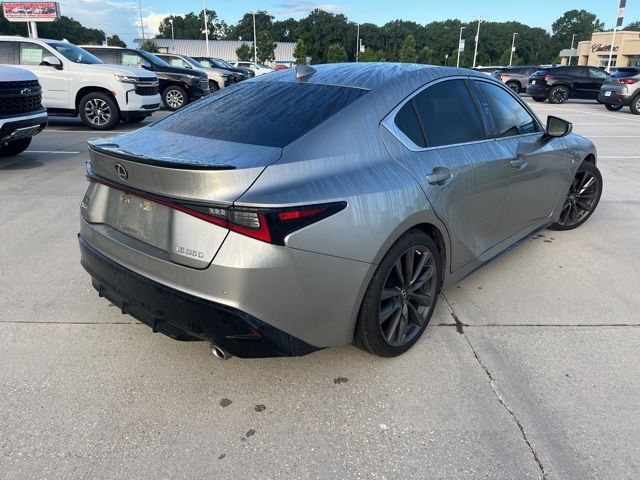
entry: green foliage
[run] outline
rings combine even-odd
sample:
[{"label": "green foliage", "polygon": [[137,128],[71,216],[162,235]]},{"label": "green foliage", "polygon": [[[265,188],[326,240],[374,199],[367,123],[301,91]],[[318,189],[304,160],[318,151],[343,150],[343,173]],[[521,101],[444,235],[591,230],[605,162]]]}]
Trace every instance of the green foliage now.
[{"label": "green foliage", "polygon": [[552,24],[553,39],[559,48],[570,48],[572,36],[576,34],[575,42],[590,40],[592,33],[602,31],[604,27],[604,23],[599,20],[596,15],[585,10],[578,10],[574,9],[566,12]]},{"label": "green foliage", "polygon": [[401,48],[400,53],[400,62],[405,62],[412,63],[416,62],[417,58],[416,47],[416,41],[414,35],[408,35],[405,40]]},{"label": "green foliage", "polygon": [[[236,25],[229,28],[226,38],[230,40],[246,40],[244,41],[254,40],[253,17],[252,13],[246,13],[240,21]],[[280,36],[274,30],[273,16],[269,15],[266,11],[259,11],[255,13],[256,33],[256,37],[261,32],[267,32],[280,41]],[[278,27],[280,28],[283,26],[279,24]]]},{"label": "green foliage", "polygon": [[314,9],[307,17],[300,20],[296,31],[296,38],[302,38],[307,46],[307,52],[312,58],[312,63],[324,63],[329,61],[328,56],[330,45],[336,44],[342,46],[347,57],[353,59],[355,54],[356,30],[355,25],[350,23],[344,15],[340,14],[334,14],[317,9]]},{"label": "green foliage", "polygon": [[126,43],[120,39],[118,35],[114,35],[107,38],[107,45],[110,46],[122,47],[126,47]]},{"label": "green foliage", "polygon": [[326,59],[327,63],[337,63],[346,62],[348,59],[347,54],[343,46],[339,44],[333,44],[328,47],[328,50],[326,55]]},{"label": "green foliage", "polygon": [[424,46],[417,55],[416,61],[417,63],[426,64],[431,64],[432,62],[433,52],[432,48],[428,46]]},{"label": "green foliage", "polygon": [[242,43],[240,47],[236,50],[236,54],[239,60],[242,61],[249,61],[253,59],[253,50],[251,46],[247,43]]},{"label": "green foliage", "polygon": [[275,53],[276,43],[272,39],[267,31],[261,31],[257,33],[257,57],[258,61],[265,63],[275,61]]},{"label": "green foliage", "polygon": [[303,39],[299,39],[294,50],[294,55],[295,61],[297,65],[302,65],[306,64],[307,50],[306,45]]},{"label": "green foliage", "polygon": [[628,31],[640,31],[640,19],[639,21],[635,21],[628,24],[623,28],[623,30]]},{"label": "green foliage", "polygon": [[159,51],[156,42],[152,39],[145,39],[144,41],[140,43],[139,49],[147,51],[152,53],[156,53]]},{"label": "green foliage", "polygon": [[361,62],[374,62],[378,61],[378,53],[372,49],[368,49],[363,52],[360,52],[358,56],[358,61]]},{"label": "green foliage", "polygon": [[[156,38],[171,39],[172,35],[171,19],[173,21],[174,39],[205,39],[204,31],[204,16],[202,10],[198,13],[191,12],[184,15],[172,15],[164,18],[159,25],[159,32]],[[210,40],[217,40],[225,38],[227,34],[228,28],[225,22],[218,19],[217,13],[213,10],[207,9],[207,27]]]},{"label": "green foliage", "polygon": [[[511,57],[511,47],[504,51],[497,61],[495,65],[505,66],[509,66],[509,61]],[[521,59],[518,57],[517,52],[513,52],[512,65],[518,65],[522,64]]]}]

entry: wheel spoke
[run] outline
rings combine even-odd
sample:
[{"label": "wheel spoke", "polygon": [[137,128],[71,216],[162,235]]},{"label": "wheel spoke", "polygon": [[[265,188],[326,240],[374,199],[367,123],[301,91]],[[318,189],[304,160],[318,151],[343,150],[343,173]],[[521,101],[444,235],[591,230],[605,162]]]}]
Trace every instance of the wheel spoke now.
[{"label": "wheel spoke", "polygon": [[414,292],[423,288],[427,281],[429,281],[433,276],[435,270],[433,266],[429,265],[422,275],[411,285],[410,285],[408,290],[411,292]]},{"label": "wheel spoke", "polygon": [[576,205],[580,207],[586,211],[589,211],[591,207],[591,205],[587,203],[583,202],[578,199],[576,199]]},{"label": "wheel spoke", "polygon": [[379,319],[381,324],[383,323],[393,314],[400,308],[400,302],[395,301],[391,301],[380,310]]},{"label": "wheel spoke", "polygon": [[402,313],[400,319],[398,330],[397,339],[398,343],[402,344],[406,338],[408,327],[408,310],[406,306],[402,309]]},{"label": "wheel spoke", "polygon": [[421,326],[424,320],[424,318],[413,305],[409,302],[408,305],[409,315],[409,319],[411,323],[417,326]]},{"label": "wheel spoke", "polygon": [[382,292],[381,299],[382,300],[386,300],[392,298],[397,297],[400,295],[400,291],[398,289],[394,288],[384,288]]},{"label": "wheel spoke", "polygon": [[391,343],[394,335],[395,334],[402,315],[402,309],[398,309],[397,312],[391,322],[391,324],[389,328],[386,333],[386,338],[387,342]]},{"label": "wheel spoke", "polygon": [[593,181],[593,178],[589,172],[585,171],[582,179],[577,190],[581,191],[585,188],[587,188],[589,184]]},{"label": "wheel spoke", "polygon": [[422,272],[426,265],[430,257],[431,256],[429,252],[422,252],[418,265],[408,285],[412,285],[418,278],[422,273]]},{"label": "wheel spoke", "polygon": [[405,271],[404,269],[405,277],[404,275],[405,285],[409,285],[413,276],[414,268],[415,253],[413,248],[405,252]]},{"label": "wheel spoke", "polygon": [[433,300],[431,295],[427,293],[409,292],[409,298],[420,306],[429,307],[431,306]]},{"label": "wheel spoke", "polygon": [[402,272],[401,259],[398,259],[394,265],[394,270],[398,279],[400,283],[400,286],[404,287],[405,283],[404,276]]}]

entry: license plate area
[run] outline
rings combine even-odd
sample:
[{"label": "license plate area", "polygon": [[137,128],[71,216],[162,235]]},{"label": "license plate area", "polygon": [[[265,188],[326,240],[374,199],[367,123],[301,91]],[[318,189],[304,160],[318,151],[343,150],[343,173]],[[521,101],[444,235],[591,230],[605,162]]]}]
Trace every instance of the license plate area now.
[{"label": "license plate area", "polygon": [[606,91],[604,94],[604,96],[608,97],[612,95],[612,92],[610,91]]}]

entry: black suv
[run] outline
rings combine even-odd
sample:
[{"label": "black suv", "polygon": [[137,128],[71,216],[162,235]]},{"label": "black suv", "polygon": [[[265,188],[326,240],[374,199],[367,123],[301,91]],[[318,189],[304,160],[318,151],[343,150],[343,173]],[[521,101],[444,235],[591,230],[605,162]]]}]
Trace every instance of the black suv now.
[{"label": "black suv", "polygon": [[134,49],[116,47],[84,46],[82,48],[100,59],[107,64],[138,66],[154,72],[157,76],[159,81],[159,90],[165,107],[172,111],[180,109],[193,101],[210,94],[207,73],[184,68],[173,67],[155,55],[146,51]]},{"label": "black suv", "polygon": [[490,75],[493,77],[502,82],[516,93],[520,93],[525,90],[529,82],[529,76],[541,68],[538,66],[512,66],[510,67],[504,67],[496,70]]},{"label": "black suv", "polygon": [[563,103],[570,98],[577,98],[597,100],[601,86],[608,76],[607,72],[600,68],[585,66],[558,66],[538,70],[531,75],[525,92],[531,95],[535,101],[544,102],[547,98],[550,103],[558,104]]},{"label": "black suv", "polygon": [[229,71],[233,73],[235,82],[241,81],[256,76],[252,69],[245,68],[240,68],[234,67],[228,63],[220,59],[215,58],[201,57],[191,57],[193,58],[204,66],[204,67],[224,69]]}]

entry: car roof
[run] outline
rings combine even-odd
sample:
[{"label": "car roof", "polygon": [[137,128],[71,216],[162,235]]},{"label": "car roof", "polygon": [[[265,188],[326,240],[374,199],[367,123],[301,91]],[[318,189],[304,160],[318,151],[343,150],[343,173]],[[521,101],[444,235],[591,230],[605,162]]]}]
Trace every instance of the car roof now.
[{"label": "car roof", "polygon": [[[302,80],[306,83],[336,85],[374,90],[392,82],[420,85],[427,78],[431,79],[457,75],[472,76],[480,78],[487,78],[485,74],[469,69],[405,63],[371,62],[360,62],[356,63],[346,63],[315,65],[310,66],[316,71]],[[296,69],[288,69],[273,72],[268,75],[256,77],[250,81],[263,81],[296,82],[300,81],[296,78]]]}]

